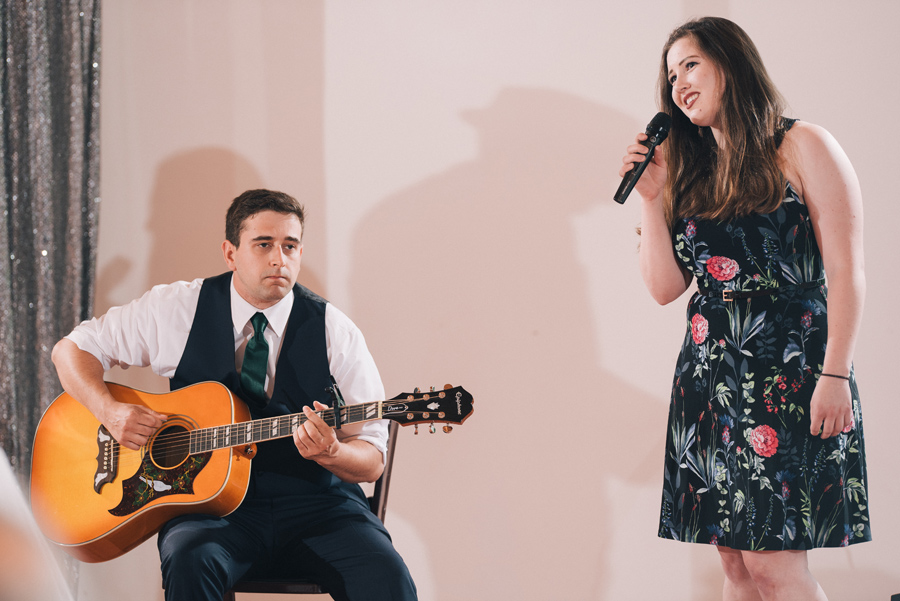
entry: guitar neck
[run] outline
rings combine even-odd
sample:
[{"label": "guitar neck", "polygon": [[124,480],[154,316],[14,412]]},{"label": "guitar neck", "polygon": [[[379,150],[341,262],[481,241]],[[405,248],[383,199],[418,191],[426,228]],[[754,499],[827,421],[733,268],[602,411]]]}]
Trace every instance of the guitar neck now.
[{"label": "guitar neck", "polygon": [[[225,448],[262,442],[292,436],[294,430],[309,419],[303,412],[194,430],[190,432],[190,454],[197,454]],[[372,402],[349,405],[339,408],[340,426],[381,419],[383,401]],[[330,427],[335,428],[337,423],[334,409],[327,409],[316,412]]]}]

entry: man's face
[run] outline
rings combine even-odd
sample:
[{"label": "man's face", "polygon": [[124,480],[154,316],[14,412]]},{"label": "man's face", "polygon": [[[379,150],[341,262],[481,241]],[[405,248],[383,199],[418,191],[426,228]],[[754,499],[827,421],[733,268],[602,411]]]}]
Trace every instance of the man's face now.
[{"label": "man's face", "polygon": [[234,285],[240,296],[257,308],[264,309],[277,303],[289,293],[297,279],[301,264],[302,246],[301,242],[302,226],[296,215],[267,211],[262,211],[245,220],[240,234],[240,244],[237,248],[227,240],[223,243],[223,253],[227,265],[234,273]]}]

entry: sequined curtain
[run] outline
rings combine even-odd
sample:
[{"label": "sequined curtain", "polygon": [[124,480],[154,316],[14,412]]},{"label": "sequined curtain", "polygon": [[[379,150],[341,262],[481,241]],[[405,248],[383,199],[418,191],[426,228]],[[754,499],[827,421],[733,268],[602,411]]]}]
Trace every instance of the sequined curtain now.
[{"label": "sequined curtain", "polygon": [[0,215],[0,443],[23,483],[29,474],[33,435],[41,414],[61,389],[49,355],[55,342],[81,320],[91,315],[99,196],[99,106],[100,0],[0,0],[0,36],[0,122],[2,126],[0,177],[3,205]]}]

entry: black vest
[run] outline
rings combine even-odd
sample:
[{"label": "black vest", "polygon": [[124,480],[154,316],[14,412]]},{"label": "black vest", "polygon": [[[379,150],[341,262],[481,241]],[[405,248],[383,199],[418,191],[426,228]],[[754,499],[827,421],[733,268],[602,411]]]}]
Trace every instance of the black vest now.
[{"label": "black vest", "polygon": [[[296,283],[293,289],[294,300],[277,363],[273,395],[265,407],[248,403],[252,418],[257,419],[301,412],[304,405],[312,407],[315,400],[331,406],[331,397],[327,389],[332,385],[328,362],[325,329],[325,312],[327,301]],[[216,381],[225,385],[240,398],[244,398],[235,364],[233,329],[230,301],[231,272],[204,280],[187,343],[170,385],[172,390],[204,381]],[[304,459],[297,450],[291,437],[259,443],[257,455],[253,460],[254,471],[262,470],[301,478],[319,486],[327,487],[341,483],[337,477],[314,462]]]}]

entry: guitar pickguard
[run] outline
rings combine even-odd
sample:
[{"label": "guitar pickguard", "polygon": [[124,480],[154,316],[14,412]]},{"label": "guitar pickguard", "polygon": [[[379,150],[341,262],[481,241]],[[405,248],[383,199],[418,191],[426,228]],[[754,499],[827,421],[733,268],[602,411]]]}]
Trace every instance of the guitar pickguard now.
[{"label": "guitar pickguard", "polygon": [[116,478],[118,469],[118,446],[106,427],[101,424],[98,429],[96,439],[98,447],[97,464],[93,485],[95,492],[100,493],[103,486]]},{"label": "guitar pickguard", "polygon": [[121,502],[114,508],[109,510],[110,514],[117,516],[126,516],[139,510],[155,499],[161,497],[176,494],[193,494],[193,483],[196,476],[208,462],[212,452],[189,456],[183,463],[172,469],[163,469],[154,464],[151,460],[149,454],[144,456],[139,470],[131,477],[122,482],[123,494]]}]

